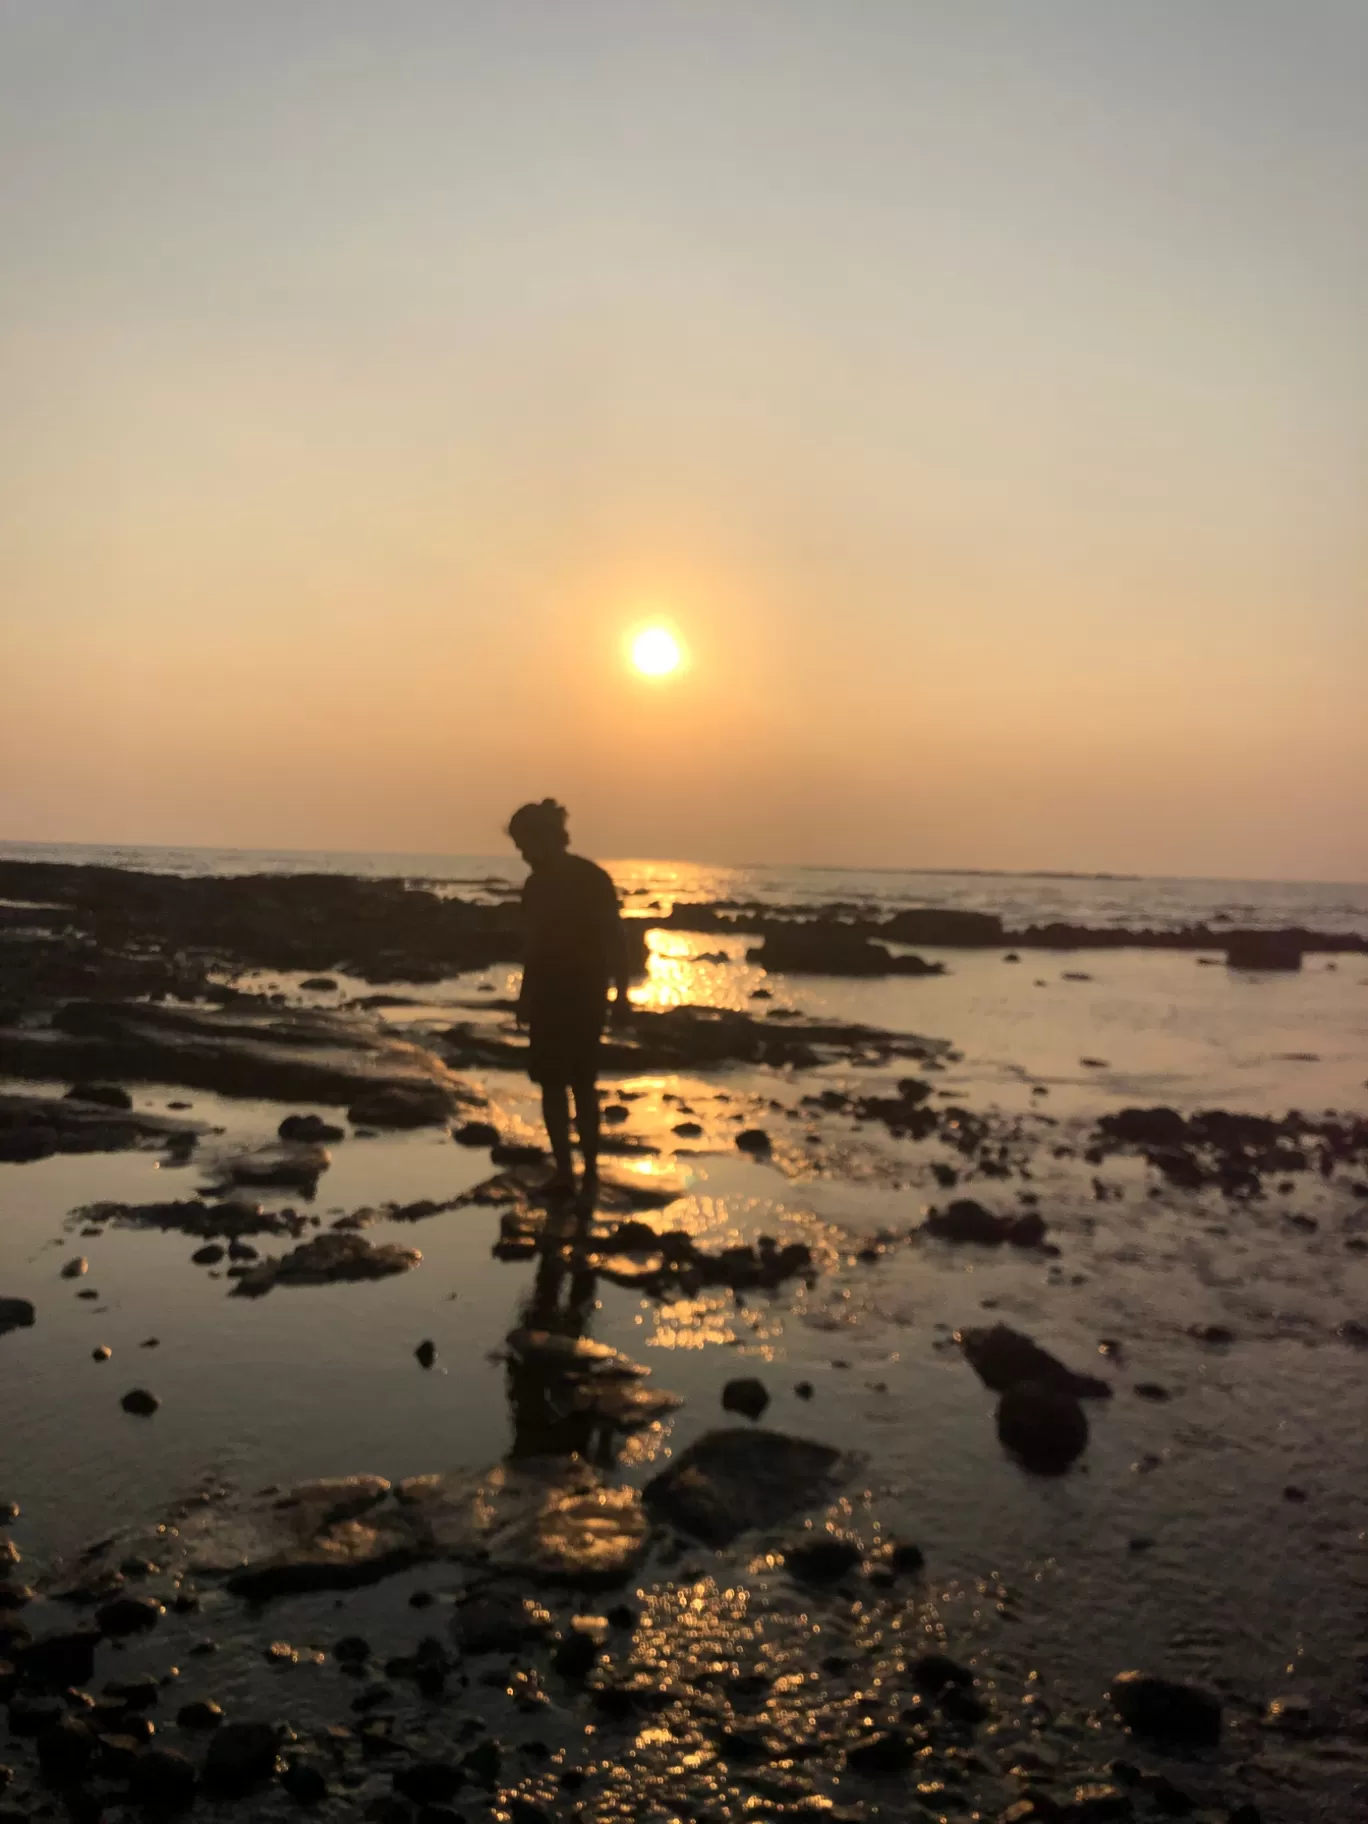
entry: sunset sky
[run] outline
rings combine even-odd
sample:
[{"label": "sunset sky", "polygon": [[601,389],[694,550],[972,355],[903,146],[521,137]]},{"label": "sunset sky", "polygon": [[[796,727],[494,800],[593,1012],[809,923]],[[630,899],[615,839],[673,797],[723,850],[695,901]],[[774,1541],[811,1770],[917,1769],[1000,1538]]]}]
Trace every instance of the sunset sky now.
[{"label": "sunset sky", "polygon": [[[1368,880],[1368,4],[1335,0],[4,0],[0,18],[0,839],[490,852],[519,799],[561,796],[591,854]],[[628,666],[628,635],[659,620],[678,634],[688,665],[653,681]]]}]

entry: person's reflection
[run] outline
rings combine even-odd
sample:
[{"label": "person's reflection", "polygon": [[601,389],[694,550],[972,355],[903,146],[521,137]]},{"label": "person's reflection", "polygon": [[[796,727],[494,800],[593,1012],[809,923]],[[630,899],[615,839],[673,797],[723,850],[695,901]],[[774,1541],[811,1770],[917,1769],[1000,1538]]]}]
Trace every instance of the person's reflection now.
[{"label": "person's reflection", "polygon": [[[545,1363],[509,1356],[508,1385],[513,1434],[511,1459],[578,1454],[602,1467],[611,1466],[615,1455],[613,1430],[577,1401],[583,1382],[551,1371]],[[585,1335],[596,1303],[597,1276],[591,1265],[593,1210],[559,1201],[551,1202],[538,1245],[539,1257],[531,1294],[520,1315],[526,1329],[577,1338]]]}]

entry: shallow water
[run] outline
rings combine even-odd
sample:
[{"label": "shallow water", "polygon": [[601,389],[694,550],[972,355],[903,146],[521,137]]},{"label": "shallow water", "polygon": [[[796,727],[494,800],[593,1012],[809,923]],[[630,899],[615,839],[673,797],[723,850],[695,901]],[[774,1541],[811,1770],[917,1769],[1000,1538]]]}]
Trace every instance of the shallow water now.
[{"label": "shallow water", "polygon": [[[1281,1111],[1362,1106],[1368,963],[1351,957],[1285,977],[1248,978],[1174,954],[1118,951],[1083,960],[1088,982],[1062,979],[1078,958],[946,953],[947,976],[885,983],[765,978],[736,941],[657,932],[643,1003],[747,1006],[762,983],[786,1006],[949,1039],[961,1055],[930,1077],[945,1100],[1020,1115],[1033,1142],[1031,1180],[1061,1259],[907,1239],[937,1191],[928,1166],[947,1152],[797,1107],[805,1092],[871,1080],[874,1073],[740,1071],[627,1079],[628,1133],[667,1150],[628,1168],[677,1174],[683,1194],[660,1218],[714,1247],[765,1233],[808,1240],[819,1260],[812,1284],[739,1299],[723,1288],[662,1304],[598,1277],[586,1313],[590,1333],[636,1357],[686,1404],[624,1451],[620,1472],[639,1483],[719,1418],[722,1385],[735,1373],[759,1373],[773,1396],[764,1423],[861,1451],[867,1468],[840,1511],[868,1539],[878,1527],[919,1541],[930,1565],[929,1609],[1021,1691],[1041,1672],[1058,1706],[1089,1710],[1117,1669],[1133,1663],[1216,1685],[1246,1719],[1240,1754],[1283,1755],[1251,1721],[1279,1691],[1304,1693],[1328,1724],[1328,1745],[1302,1747],[1265,1817],[1341,1816],[1360,1774],[1344,1746],[1362,1712],[1362,1437],[1368,1355],[1335,1336],[1345,1318],[1368,1319],[1368,1258],[1344,1245],[1368,1232],[1368,1200],[1309,1176],[1253,1205],[1153,1186],[1138,1163],[1053,1158],[1100,1112],[1134,1102]],[[202,1171],[135,1154],[68,1156],[0,1169],[0,1290],[38,1305],[36,1327],[0,1338],[0,1495],[24,1506],[14,1535],[32,1570],[115,1528],[146,1520],[208,1476],[242,1488],[366,1470],[394,1476],[494,1463],[518,1441],[501,1346],[532,1298],[534,1266],[493,1259],[496,1213],[470,1206],[414,1223],[376,1222],[367,1237],[422,1249],[422,1265],[394,1280],[335,1287],[278,1287],[258,1302],[227,1296],[230,1282],[191,1264],[192,1238],[124,1229],[81,1240],[69,1213],[88,1202],[189,1196]],[[1073,1365],[1115,1379],[1115,1399],[1092,1407],[1092,1444],[1077,1471],[1056,1482],[1026,1477],[997,1448],[989,1396],[950,1339],[955,1327],[997,1319],[1016,1324]],[[339,1143],[310,1210],[324,1221],[364,1206],[451,1198],[490,1174],[489,1159],[429,1130]],[[195,1117],[225,1128],[201,1153],[273,1136],[282,1107],[146,1086],[137,1106],[191,1099]],[[407,1026],[477,1017],[460,1004],[511,985],[501,971],[413,991],[422,1004],[390,1012]],[[498,1072],[483,1083],[504,1129],[535,1126],[530,1085]],[[732,1136],[757,1119],[776,1137],[771,1163],[740,1156]],[[153,1388],[163,1403],[150,1423],[121,1413],[117,1399],[134,1384]],[[683,1151],[670,1133],[683,1101],[706,1130]],[[1221,1322],[1237,1340],[1217,1350],[1193,1340],[1189,1326]],[[991,1207],[1013,1203],[1020,1181],[969,1185]],[[63,1259],[85,1250],[91,1272],[75,1285],[58,1277]],[[1155,1405],[1133,1394],[1138,1381],[1159,1381],[1173,1397]],[[423,1337],[439,1351],[429,1373],[412,1356]],[[890,1239],[873,1261],[859,1251],[881,1233]]]}]

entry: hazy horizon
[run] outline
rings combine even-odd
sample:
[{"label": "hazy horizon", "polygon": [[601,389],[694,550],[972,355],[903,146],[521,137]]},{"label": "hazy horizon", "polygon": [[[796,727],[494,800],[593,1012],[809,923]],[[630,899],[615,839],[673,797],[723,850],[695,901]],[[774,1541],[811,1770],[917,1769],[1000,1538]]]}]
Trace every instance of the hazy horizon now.
[{"label": "hazy horizon", "polygon": [[[18,840],[439,854],[489,853],[519,800],[556,794],[589,854],[791,855],[790,865],[964,868],[1353,884],[1368,878],[1368,538],[1368,109],[1368,9],[1349,0],[1050,0],[863,0],[575,0],[262,0],[14,1],[0,12],[0,232],[0,835]],[[677,629],[691,663],[655,682],[623,662],[628,629],[658,618]]]},{"label": "hazy horizon", "polygon": [[[942,867],[921,863],[885,863],[738,859],[664,853],[624,855],[600,854],[596,858],[611,867],[673,866],[677,865],[745,871],[943,875],[994,878],[1193,882],[1236,885],[1307,885],[1357,888],[1368,886],[1368,880],[1336,879],[1302,876],[1162,875],[1132,871],[1030,867],[1010,868],[981,865]],[[277,856],[351,857],[373,859],[502,862],[519,871],[525,866],[512,848],[471,850],[434,849],[430,850],[325,848],[199,843],[149,843],[130,841],[86,842],[67,840],[0,837],[0,860],[7,849],[52,849],[140,851]],[[571,848],[579,852],[587,847],[572,837]]]}]

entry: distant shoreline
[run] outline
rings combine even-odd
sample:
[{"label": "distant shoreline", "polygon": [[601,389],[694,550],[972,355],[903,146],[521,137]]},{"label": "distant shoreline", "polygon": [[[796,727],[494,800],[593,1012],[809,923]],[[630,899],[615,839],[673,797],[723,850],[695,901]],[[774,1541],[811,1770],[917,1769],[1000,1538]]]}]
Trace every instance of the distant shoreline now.
[{"label": "distant shoreline", "polygon": [[[893,877],[1034,880],[1130,884],[1150,882],[1195,885],[1317,888],[1363,890],[1368,880],[1334,880],[1303,877],[1195,875],[1082,870],[827,863],[763,861],[729,862],[680,856],[608,856],[603,861],[610,867],[660,867],[685,866],[731,872],[871,875]],[[486,864],[505,870],[516,865],[509,855],[440,851],[334,848],[288,848],[211,844],[109,843],[0,839],[0,858],[15,860],[73,854],[100,858],[83,864],[139,867],[138,856],[257,856],[264,860],[299,859],[417,862]],[[413,875],[414,869],[397,869],[395,878]]]}]

